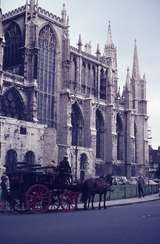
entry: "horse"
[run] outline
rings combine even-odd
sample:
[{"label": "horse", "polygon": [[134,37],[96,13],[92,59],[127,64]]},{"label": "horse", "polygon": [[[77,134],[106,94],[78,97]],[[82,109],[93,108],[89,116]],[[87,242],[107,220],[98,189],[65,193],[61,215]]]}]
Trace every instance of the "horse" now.
[{"label": "horse", "polygon": [[84,181],[82,188],[82,195],[81,199],[84,204],[84,209],[86,209],[90,207],[90,201],[92,204],[92,209],[94,209],[94,199],[96,194],[100,195],[99,196],[99,209],[101,209],[101,205],[102,197],[103,195],[103,206],[105,210],[106,208],[106,200],[107,192],[109,191],[113,191],[111,190],[112,182],[112,177],[111,175],[107,175],[107,176],[95,178],[89,178]]}]

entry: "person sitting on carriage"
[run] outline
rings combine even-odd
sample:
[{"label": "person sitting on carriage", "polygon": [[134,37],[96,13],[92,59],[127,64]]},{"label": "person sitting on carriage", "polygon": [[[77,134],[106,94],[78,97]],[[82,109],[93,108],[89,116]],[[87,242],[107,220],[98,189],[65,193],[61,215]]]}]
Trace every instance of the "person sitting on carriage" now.
[{"label": "person sitting on carriage", "polygon": [[61,182],[61,183],[66,184],[71,184],[72,182],[72,177],[71,168],[68,160],[68,156],[66,155],[64,155],[64,157],[62,161],[60,163],[58,168],[59,170],[59,175]]}]

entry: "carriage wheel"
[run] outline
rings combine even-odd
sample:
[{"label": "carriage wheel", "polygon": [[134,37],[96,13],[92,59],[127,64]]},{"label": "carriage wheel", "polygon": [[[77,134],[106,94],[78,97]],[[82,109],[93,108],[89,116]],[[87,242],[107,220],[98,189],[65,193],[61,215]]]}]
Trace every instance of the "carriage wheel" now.
[{"label": "carriage wheel", "polygon": [[43,185],[39,184],[36,184],[32,186],[27,190],[25,197],[26,201],[26,205],[29,210],[34,213],[43,213],[48,211],[51,200],[51,195],[47,187]]},{"label": "carriage wheel", "polygon": [[67,190],[63,192],[60,196],[60,202],[62,209],[66,211],[73,210],[76,208],[77,199],[78,197],[77,193],[71,191],[67,191]]}]

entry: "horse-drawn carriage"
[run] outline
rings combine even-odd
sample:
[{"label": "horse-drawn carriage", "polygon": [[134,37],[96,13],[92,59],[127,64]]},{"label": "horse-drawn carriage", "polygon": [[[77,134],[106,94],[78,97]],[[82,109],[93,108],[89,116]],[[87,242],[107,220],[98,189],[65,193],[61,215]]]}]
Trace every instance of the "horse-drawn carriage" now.
[{"label": "horse-drawn carriage", "polygon": [[94,208],[94,198],[97,193],[99,196],[99,208],[101,208],[102,195],[103,196],[104,208],[106,208],[106,195],[108,191],[111,191],[112,177],[110,176],[94,178],[90,178],[86,180],[82,183],[74,182],[70,181],[70,175],[66,172],[59,172],[58,168],[54,174],[46,173],[49,167],[43,167],[40,165],[27,165],[23,163],[19,163],[17,166],[16,171],[11,173],[8,172],[8,176],[10,185],[10,197],[11,205],[12,209],[19,210],[23,209],[29,211],[33,213],[43,213],[52,210],[62,209],[66,211],[76,209],[78,205],[79,194],[82,194],[81,199],[84,204],[84,209],[89,208],[90,202],[92,202],[92,208]]},{"label": "horse-drawn carriage", "polygon": [[45,170],[49,167],[42,167],[39,165],[30,165],[29,168],[22,164],[19,164],[15,172],[13,173],[8,173],[8,175],[10,186],[10,194],[12,199],[14,200],[15,204],[14,209],[25,209],[31,212],[37,212],[41,213],[46,212],[49,210],[55,210],[59,208],[66,210],[70,210],[76,208],[79,194],[78,184],[73,184],[67,180],[69,178],[65,177],[61,178],[59,175],[58,171],[54,174],[47,174]]}]

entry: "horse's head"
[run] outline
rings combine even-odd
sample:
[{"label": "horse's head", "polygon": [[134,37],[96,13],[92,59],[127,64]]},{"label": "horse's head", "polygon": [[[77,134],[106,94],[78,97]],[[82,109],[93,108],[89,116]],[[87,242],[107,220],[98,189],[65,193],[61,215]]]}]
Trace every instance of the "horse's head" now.
[{"label": "horse's head", "polygon": [[107,184],[111,186],[112,184],[113,178],[111,174],[107,174],[109,175],[104,176],[104,178]]}]

